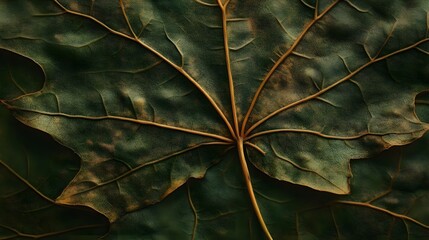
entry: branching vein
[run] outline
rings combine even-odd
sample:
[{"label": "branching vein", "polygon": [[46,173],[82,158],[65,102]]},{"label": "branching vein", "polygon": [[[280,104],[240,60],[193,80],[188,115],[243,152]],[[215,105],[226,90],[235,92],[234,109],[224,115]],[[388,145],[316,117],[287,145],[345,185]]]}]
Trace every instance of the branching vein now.
[{"label": "branching vein", "polygon": [[128,39],[137,43],[157,56],[174,68],[192,83],[205,97],[210,103],[225,123],[231,134],[234,136],[235,134],[233,129],[227,118],[216,102],[214,100],[202,86],[187,72],[184,69],[167,58],[159,52],[145,43],[140,40],[135,34],[126,16],[125,10],[122,4],[122,0],[120,2],[123,10],[124,16],[127,20],[127,23],[134,36],[130,36],[121,32],[114,30],[98,19],[92,16],[82,13],[71,10],[62,5],[58,0],[53,0],[58,6],[66,12],[74,15],[83,17],[91,20],[95,22],[113,34]]},{"label": "branching vein", "polygon": [[322,175],[316,171],[311,169],[307,168],[301,166],[289,159],[283,156],[271,145],[271,149],[272,149],[274,154],[280,159],[288,163],[300,171],[311,173],[316,175],[333,186],[337,188],[340,192],[346,193],[346,192],[334,183],[327,178]]},{"label": "branching vein", "polygon": [[7,229],[13,232],[16,235],[5,238],[0,238],[3,239],[14,239],[18,237],[30,238],[37,239],[51,237],[56,236],[75,231],[84,229],[95,228],[106,227],[106,225],[102,224],[98,224],[79,226],[71,228],[43,234],[33,234],[25,233],[21,232],[16,229],[0,224],[0,227]]},{"label": "branching vein", "polygon": [[396,213],[383,208],[372,205],[368,203],[364,203],[351,201],[336,201],[333,203],[348,205],[352,205],[356,206],[365,207],[378,211],[385,213],[394,217],[402,219],[407,220],[416,224],[426,229],[429,229],[429,225],[427,225],[415,219],[405,215]]},{"label": "branching vein", "polygon": [[192,234],[192,240],[196,239],[195,238],[197,228],[198,224],[198,218],[197,211],[191,197],[189,182],[187,185],[187,191],[188,201],[194,215],[194,222]]},{"label": "branching vein", "polygon": [[[379,137],[385,136],[391,134],[395,134],[393,133],[362,133],[357,135],[351,136],[339,136],[324,134],[320,132],[312,130],[302,129],[271,129],[273,130],[268,130],[259,132],[254,134],[247,137],[246,140],[249,140],[253,138],[265,135],[279,133],[283,133],[287,132],[294,133],[299,133],[315,135],[321,137],[329,139],[342,140],[353,140],[361,138],[368,136],[381,136]],[[400,134],[404,134],[402,133],[397,133]]]},{"label": "branching vein", "polygon": [[[273,75],[274,73],[289,55],[293,54],[293,52],[312,26],[316,23],[332,9],[340,0],[336,0],[319,15],[317,16],[306,25],[300,35],[296,38],[294,42],[288,50],[276,61],[274,65],[269,71],[260,84],[256,91],[248,110],[244,118],[241,131],[242,136],[246,130],[246,126],[250,116],[263,89],[266,84]],[[315,11],[318,11],[317,7],[315,7]]]},{"label": "branching vein", "polygon": [[116,116],[108,115],[110,116],[95,116],[75,115],[63,113],[55,113],[36,110],[24,109],[19,108],[15,107],[9,107],[16,110],[29,112],[49,116],[58,117],[62,117],[74,119],[81,119],[98,121],[103,120],[114,120],[128,122],[138,124],[152,126],[172,130],[203,136],[213,138],[220,140],[224,142],[231,143],[233,140],[223,136],[211,133],[209,133],[181,127],[172,126],[164,124],[148,121],[136,119],[126,117]]},{"label": "branching vein", "polygon": [[269,114],[257,122],[247,130],[246,135],[247,135],[260,125],[273,117],[278,114],[284,111],[296,106],[314,99],[318,97],[328,91],[345,82],[350,80],[356,75],[368,67],[378,62],[385,60],[390,57],[404,52],[413,49],[426,42],[429,42],[429,37],[419,41],[413,44],[378,58],[374,58],[370,61],[364,64],[346,76],[332,84],[321,90],[307,97],[294,102],[287,105]]},{"label": "branching vein", "polygon": [[[112,179],[101,183],[98,183],[94,186],[79,192],[71,195],[72,196],[80,194],[91,191],[98,188],[105,186],[109,184],[114,183],[138,171],[139,170],[144,168],[148,166],[153,166],[153,165],[181,155],[201,147],[205,146],[224,145],[228,145],[228,143],[222,142],[208,142],[204,143],[196,144],[194,145],[178,151],[176,151],[165,156],[146,162],[132,169],[127,171]],[[71,196],[66,196],[69,197]]]},{"label": "branching vein", "polygon": [[225,58],[226,62],[228,79],[230,95],[231,107],[233,116],[234,128],[234,135],[236,139],[239,135],[239,129],[237,113],[235,98],[235,94],[234,83],[232,73],[231,65],[230,50],[229,52],[230,48],[228,41],[227,22],[227,17],[226,6],[228,2],[223,5],[221,0],[217,0],[220,7],[220,9],[222,13],[222,20],[223,38],[224,42]]},{"label": "branching vein", "polygon": [[24,178],[21,176],[5,163],[4,162],[0,160],[0,165],[4,166],[4,167],[16,177],[22,182],[36,193],[45,200],[51,203],[55,204],[55,201],[50,198],[49,197],[45,195],[37,189],[29,182]]}]

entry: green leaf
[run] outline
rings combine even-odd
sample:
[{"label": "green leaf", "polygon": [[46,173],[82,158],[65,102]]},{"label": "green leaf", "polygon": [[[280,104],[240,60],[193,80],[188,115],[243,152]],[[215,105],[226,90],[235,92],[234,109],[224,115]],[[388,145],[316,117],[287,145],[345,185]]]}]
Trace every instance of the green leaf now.
[{"label": "green leaf", "polygon": [[[112,2],[59,0],[44,1],[7,0],[0,2],[0,46],[5,52],[4,62],[11,56],[16,63],[0,69],[2,85],[7,84],[0,94],[1,103],[14,112],[21,122],[46,132],[78,154],[82,158],[79,172],[55,200],[55,204],[88,206],[108,217],[111,223],[118,222],[117,233],[126,228],[121,222],[164,213],[171,207],[189,204],[185,225],[171,225],[166,217],[140,223],[146,225],[140,234],[152,234],[151,229],[170,226],[159,238],[179,235],[185,238],[251,238],[297,236],[310,239],[314,236],[337,236],[360,233],[349,230],[352,216],[361,214],[383,219],[387,216],[398,218],[426,228],[419,216],[383,205],[372,205],[353,191],[354,182],[359,180],[359,165],[350,167],[350,160],[367,158],[393,146],[405,145],[421,137],[429,128],[424,118],[416,117],[415,100],[418,94],[429,89],[428,53],[429,49],[429,2],[422,0],[405,1],[301,0],[279,1],[196,0],[154,1],[121,0]],[[364,165],[364,172],[376,178],[399,164],[389,162],[378,171]],[[328,219],[326,210],[333,216],[327,229],[310,220],[317,216]],[[375,184],[363,181],[354,187],[369,186],[362,192],[382,194]],[[206,224],[195,224],[201,208],[205,210]],[[276,188],[290,188],[298,189],[292,196]],[[14,78],[19,69],[26,69],[18,81]],[[216,225],[222,218],[225,213],[229,222]],[[388,228],[381,224],[373,229],[378,232]],[[45,77],[43,88],[39,90],[40,76]],[[323,214],[311,210],[316,204]],[[194,224],[189,224],[189,216],[194,216]],[[174,197],[161,201],[177,190]],[[412,203],[405,201],[404,206],[409,207]],[[316,194],[322,199],[314,202]],[[174,212],[178,217],[186,213]],[[236,225],[236,231],[227,230]]]},{"label": "green leaf", "polygon": [[[429,194],[429,169],[427,165],[429,151],[427,147],[429,143],[429,134],[416,142],[403,148],[396,147],[376,157],[369,159],[352,161],[353,177],[351,181],[351,194],[347,196],[333,195],[273,180],[254,168],[251,169],[257,200],[264,213],[264,217],[274,239],[425,239],[429,237],[429,215],[427,205]],[[224,161],[211,169],[203,180],[193,180],[157,205],[131,213],[112,225],[109,237],[113,239],[120,239],[125,236],[139,237],[146,239],[263,239],[263,234],[257,226],[258,224],[250,203],[246,198],[248,194],[240,175],[235,174],[240,168],[239,161],[231,156],[235,161]]]}]

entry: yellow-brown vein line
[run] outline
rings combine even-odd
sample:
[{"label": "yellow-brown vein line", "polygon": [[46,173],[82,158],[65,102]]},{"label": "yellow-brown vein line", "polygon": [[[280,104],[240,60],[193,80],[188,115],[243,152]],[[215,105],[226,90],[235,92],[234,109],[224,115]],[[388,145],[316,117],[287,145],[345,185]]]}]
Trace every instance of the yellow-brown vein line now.
[{"label": "yellow-brown vein line", "polygon": [[329,139],[342,140],[353,140],[361,138],[368,136],[381,136],[379,137],[385,136],[391,134],[410,134],[409,132],[405,133],[399,133],[401,132],[395,133],[362,133],[357,135],[351,136],[340,136],[324,134],[320,132],[312,130],[302,129],[271,129],[273,130],[268,130],[259,132],[251,135],[245,138],[247,139],[244,140],[250,140],[250,139],[265,135],[271,134],[288,132],[293,133],[298,133],[309,134],[318,136]]},{"label": "yellow-brown vein line", "polygon": [[228,129],[234,137],[235,133],[232,127],[227,118],[223,112],[214,100],[208,93],[194,78],[181,67],[174,63],[159,52],[145,43],[140,40],[139,38],[131,36],[115,30],[111,28],[102,22],[98,19],[92,16],[71,10],[62,5],[58,0],[53,0],[58,6],[66,12],[75,15],[83,17],[91,20],[95,22],[103,27],[113,34],[120,36],[133,41],[137,43],[145,48],[160,58],[175,69],[191,82],[205,97],[210,103],[222,119],[226,125]]},{"label": "yellow-brown vein line", "polygon": [[58,198],[68,198],[72,196],[80,194],[91,191],[93,190],[107,185],[118,181],[132,174],[145,167],[159,163],[172,158],[194,150],[203,146],[223,145],[227,145],[230,143],[220,142],[207,142],[205,143],[196,144],[194,145],[186,148],[169,154],[165,156],[143,163],[132,169],[123,173],[120,175],[110,180],[104,182],[98,183],[96,183],[96,185],[76,193],[69,195],[65,196],[61,196]]},{"label": "yellow-brown vein line", "polygon": [[51,199],[45,195],[37,189],[29,182],[24,178],[16,172],[10,167],[7,164],[0,160],[0,165],[2,165],[10,172],[22,182],[31,189],[35,192],[41,197],[45,200],[53,204],[55,204],[55,201]]},{"label": "yellow-brown vein line", "polygon": [[245,156],[243,139],[239,137],[238,139],[237,146],[238,153],[241,167],[244,178],[250,199],[254,212],[267,239],[271,240],[273,239],[269,230],[265,222],[257,202],[253,188],[250,175]]},{"label": "yellow-brown vein line", "polygon": [[265,85],[269,80],[277,69],[290,54],[292,54],[295,49],[312,26],[316,23],[332,9],[340,0],[336,0],[326,9],[319,15],[309,22],[305,27],[301,33],[295,40],[289,49],[277,60],[274,65],[269,71],[260,84],[256,91],[248,110],[244,118],[242,125],[241,133],[244,134],[246,125],[259,97]]},{"label": "yellow-brown vein line", "polygon": [[[288,163],[297,169],[301,171],[302,171],[315,174],[316,175],[333,186],[339,190],[340,191],[336,193],[345,194],[349,193],[348,192],[344,190],[326,177],[325,177],[316,171],[308,168],[303,167],[289,159],[283,156],[271,145],[271,148],[276,156],[277,157],[281,159],[283,161]],[[319,189],[314,188],[314,189],[319,190]]]},{"label": "yellow-brown vein line", "polygon": [[194,217],[194,221],[192,233],[192,240],[194,240],[195,239],[196,231],[198,223],[198,218],[197,211],[191,197],[189,182],[187,185],[187,191],[188,201],[193,213]]},{"label": "yellow-brown vein line", "polygon": [[354,205],[355,206],[365,207],[379,211],[385,213],[394,217],[407,220],[416,224],[424,228],[429,229],[429,225],[424,224],[415,219],[405,215],[396,213],[386,209],[372,205],[372,204],[358,202],[350,201],[335,201],[334,204]]},{"label": "yellow-brown vein line", "polygon": [[224,44],[225,56],[227,71],[229,87],[231,106],[233,118],[235,134],[236,137],[240,136],[239,135],[239,129],[237,113],[235,98],[235,94],[234,83],[232,74],[231,63],[229,47],[228,39],[227,24],[227,12],[226,14],[227,8],[226,9],[227,2],[224,6],[221,1],[222,0],[218,0],[218,3],[220,7],[222,15],[222,22],[223,38]]},{"label": "yellow-brown vein line", "polygon": [[67,233],[75,231],[84,229],[95,228],[106,227],[106,225],[104,224],[98,224],[79,226],[67,229],[57,231],[48,233],[38,234],[33,234],[23,233],[13,228],[0,224],[0,228],[1,227],[5,228],[11,231],[16,235],[14,236],[0,239],[13,239],[19,236],[19,237],[32,238],[36,239],[49,237],[56,236]]},{"label": "yellow-brown vein line", "polygon": [[373,59],[355,70],[346,76],[325,88],[307,97],[294,102],[283,107],[269,114],[257,122],[246,131],[246,136],[257,127],[269,119],[278,114],[286,110],[301,104],[318,97],[319,96],[341,84],[349,80],[360,72],[373,64],[384,60],[388,58],[398,54],[412,49],[424,43],[429,41],[429,38],[426,38],[406,47],[403,48],[388,54],[378,58]]},{"label": "yellow-brown vein line", "polygon": [[116,116],[108,115],[110,116],[95,116],[75,115],[63,113],[55,113],[36,110],[25,109],[14,107],[9,107],[9,108],[21,111],[29,112],[44,115],[56,117],[62,117],[74,119],[79,119],[99,121],[104,120],[114,120],[128,122],[137,124],[146,125],[167,129],[177,131],[213,138],[220,140],[226,143],[230,143],[234,141],[233,140],[223,136],[211,133],[204,132],[186,128],[174,126],[148,121],[130,118],[126,117]]},{"label": "yellow-brown vein line", "polygon": [[128,26],[128,27],[134,38],[134,39],[138,39],[138,38],[131,25],[128,17],[126,13],[125,7],[123,3],[123,0],[119,0],[119,2],[123,16]]}]

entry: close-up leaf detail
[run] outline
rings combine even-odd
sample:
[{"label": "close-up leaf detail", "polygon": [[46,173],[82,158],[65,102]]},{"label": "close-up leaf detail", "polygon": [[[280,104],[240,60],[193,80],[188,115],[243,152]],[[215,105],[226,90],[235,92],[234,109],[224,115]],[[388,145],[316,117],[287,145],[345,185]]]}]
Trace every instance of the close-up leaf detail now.
[{"label": "close-up leaf detail", "polygon": [[129,0],[107,1],[82,0],[0,0],[0,239],[50,238],[55,239],[402,239],[429,239],[429,137],[426,133],[429,129],[429,2],[425,0],[261,0]]},{"label": "close-up leaf detail", "polygon": [[74,239],[78,236],[83,237],[103,234],[108,228],[106,219],[92,210],[85,208],[72,208],[65,206],[58,205],[54,200],[61,192],[67,184],[79,170],[79,158],[71,151],[55,142],[52,138],[33,129],[30,129],[17,121],[7,110],[0,107],[0,137],[1,141],[0,154],[0,239],[29,239],[34,238],[59,239]]}]

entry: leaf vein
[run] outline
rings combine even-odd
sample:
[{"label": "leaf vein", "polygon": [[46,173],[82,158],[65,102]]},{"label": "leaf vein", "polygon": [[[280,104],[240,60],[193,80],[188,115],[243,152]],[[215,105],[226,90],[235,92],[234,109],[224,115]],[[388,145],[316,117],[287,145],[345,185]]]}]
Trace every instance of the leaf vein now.
[{"label": "leaf vein", "polygon": [[[306,25],[301,33],[295,40],[291,46],[275,63],[264,78],[257,89],[252,100],[247,112],[244,118],[241,131],[242,135],[247,135],[243,133],[247,130],[245,129],[250,116],[263,89],[266,84],[284,60],[291,54],[292,54],[295,49],[310,29],[316,23],[332,9],[340,0],[336,0],[325,10],[318,16],[312,20]],[[317,7],[316,10],[317,12]]]},{"label": "leaf vein", "polygon": [[118,31],[114,30],[98,19],[92,16],[71,10],[62,5],[58,0],[53,0],[59,7],[68,13],[86,18],[91,20],[95,22],[114,34],[125,38],[135,42],[142,46],[160,58],[174,68],[193,84],[204,96],[210,103],[222,119],[233,136],[235,135],[234,131],[231,125],[226,117],[224,113],[218,105],[214,100],[208,93],[192,76],[181,67],[177,65],[157,51],[139,39],[137,36],[133,37]]},{"label": "leaf vein", "polygon": [[305,98],[303,98],[278,109],[269,114],[257,122],[246,131],[246,136],[256,128],[271,118],[280,113],[291,108],[296,106],[314,99],[326,92],[345,82],[351,80],[352,76],[353,77],[368,67],[376,63],[387,59],[393,56],[415,48],[424,43],[429,41],[429,37],[419,41],[413,44],[398,50],[382,56],[377,58],[374,58],[370,61],[364,64],[346,76],[323,89]]},{"label": "leaf vein", "polygon": [[100,120],[115,120],[122,121],[139,124],[144,125],[148,125],[171,130],[179,131],[192,134],[197,135],[214,138],[222,141],[226,143],[231,143],[233,140],[223,136],[211,133],[204,132],[191,129],[163,124],[144,120],[136,119],[125,117],[111,115],[107,116],[95,116],[75,115],[63,113],[55,113],[36,110],[25,109],[14,107],[8,107],[21,111],[22,111],[40,114],[42,115],[58,117],[62,117],[74,119],[78,119],[93,120],[95,121]]}]

